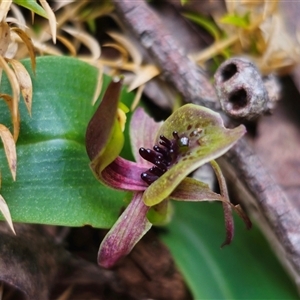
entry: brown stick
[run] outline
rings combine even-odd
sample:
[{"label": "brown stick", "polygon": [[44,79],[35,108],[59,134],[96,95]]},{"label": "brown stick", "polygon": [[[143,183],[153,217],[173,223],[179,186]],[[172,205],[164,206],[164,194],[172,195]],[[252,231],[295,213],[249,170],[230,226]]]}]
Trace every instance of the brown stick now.
[{"label": "brown stick", "polygon": [[[174,85],[177,90],[184,98],[186,102],[191,102],[209,107],[220,112],[220,107],[214,89],[201,69],[188,59],[183,49],[173,38],[171,33],[167,31],[162,22],[151,8],[143,1],[117,0],[113,0],[120,17],[128,24],[130,28],[138,37],[142,45],[146,48],[156,61],[160,67],[167,81]],[[231,150],[224,157],[226,164],[233,169],[236,177],[247,189],[254,198],[256,205],[266,220],[269,227],[275,234],[289,262],[289,266],[293,271],[300,275],[300,219],[290,203],[281,189],[273,180],[266,170],[261,162],[245,139],[243,139]]]},{"label": "brown stick", "polygon": [[201,104],[216,110],[220,110],[220,105],[216,98],[216,94],[205,73],[201,69],[188,59],[184,50],[173,38],[171,33],[167,30],[160,19],[147,5],[144,1],[135,1],[127,0],[121,1],[115,0],[113,1],[120,16],[131,28],[133,32],[137,35],[141,43],[151,54],[161,68],[162,74],[167,80],[173,84],[179,93],[181,93],[185,101]]}]

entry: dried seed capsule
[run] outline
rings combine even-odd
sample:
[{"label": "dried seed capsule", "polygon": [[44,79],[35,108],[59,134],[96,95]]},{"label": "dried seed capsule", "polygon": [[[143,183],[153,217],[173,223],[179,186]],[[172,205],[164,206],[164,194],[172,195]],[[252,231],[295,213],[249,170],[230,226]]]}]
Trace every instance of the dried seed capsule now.
[{"label": "dried seed capsule", "polygon": [[232,58],[221,64],[214,76],[215,80],[215,87],[223,110],[232,117],[237,118],[244,118],[249,120],[270,111],[270,101],[267,89],[262,78],[254,64],[245,58]]}]

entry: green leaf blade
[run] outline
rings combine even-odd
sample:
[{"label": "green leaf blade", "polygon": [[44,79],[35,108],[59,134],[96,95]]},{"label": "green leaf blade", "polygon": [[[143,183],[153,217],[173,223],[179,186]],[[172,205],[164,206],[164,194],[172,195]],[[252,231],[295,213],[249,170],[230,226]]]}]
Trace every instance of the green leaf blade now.
[{"label": "green leaf blade", "polygon": [[27,9],[43,17],[48,19],[47,15],[45,11],[36,1],[32,0],[13,0],[13,4],[14,3]]},{"label": "green leaf blade", "polygon": [[18,156],[19,160],[17,182],[9,184],[5,175],[4,175],[2,194],[8,200],[8,204],[14,221],[36,223],[75,226],[82,226],[88,224],[97,227],[110,227],[118,215],[122,203],[123,193],[112,190],[102,187],[88,168],[89,160],[82,155],[85,149],[83,145],[73,141],[66,141],[62,139],[53,140],[41,142],[31,145],[22,145],[18,147]]},{"label": "green leaf blade", "polygon": [[210,19],[197,13],[193,13],[187,12],[188,13],[183,13],[183,16],[195,23],[201,27],[208,31],[209,35],[210,33],[216,41],[220,40],[222,34],[221,34],[220,30],[214,22]]},{"label": "green leaf blade", "polygon": [[235,218],[236,230],[235,239],[230,246],[220,249],[220,244],[224,234],[224,221],[222,215],[222,207],[216,203],[196,203],[176,202],[174,216],[171,222],[167,227],[165,233],[161,234],[163,241],[167,244],[176,263],[183,274],[191,290],[194,299],[298,299],[297,291],[274,255],[268,244],[256,226],[248,232],[240,219]]},{"label": "green leaf blade", "polygon": [[[34,92],[33,96],[32,117],[28,115],[25,105],[21,102],[21,131],[17,146],[17,181],[13,182],[9,173],[3,150],[0,151],[0,159],[2,175],[2,184],[1,193],[6,200],[12,215],[13,221],[21,222],[50,224],[70,226],[81,226],[85,224],[89,224],[95,227],[110,228],[117,218],[123,203],[124,193],[112,190],[104,186],[94,177],[89,165],[89,161],[85,147],[85,134],[87,125],[98,104],[91,106],[97,79],[97,69],[88,64],[73,58],[63,57],[43,57],[37,59],[36,77],[31,74],[30,63],[27,59],[24,64],[32,76]],[[4,103],[0,103],[0,114],[1,122],[11,127],[10,113]],[[1,85],[1,92],[10,93],[10,88],[7,79],[3,78]],[[133,101],[133,94],[126,94],[123,89],[122,96],[128,101]],[[110,79],[105,76],[104,89],[108,84]]]}]

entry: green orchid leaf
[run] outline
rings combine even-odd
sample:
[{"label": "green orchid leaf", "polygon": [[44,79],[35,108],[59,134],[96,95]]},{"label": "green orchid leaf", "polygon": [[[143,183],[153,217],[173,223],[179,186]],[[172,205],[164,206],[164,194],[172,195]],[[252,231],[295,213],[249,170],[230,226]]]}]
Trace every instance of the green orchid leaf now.
[{"label": "green orchid leaf", "polygon": [[[112,190],[100,184],[94,176],[89,167],[89,160],[85,147],[85,134],[87,126],[98,106],[100,99],[93,107],[92,102],[96,85],[98,70],[94,67],[75,58],[61,57],[39,57],[37,61],[36,76],[32,74],[29,60],[24,60],[24,65],[32,77],[33,89],[32,117],[28,116],[24,102],[20,102],[21,127],[19,139],[17,143],[17,178],[15,183],[11,178],[5,157],[4,150],[0,151],[1,171],[2,175],[1,194],[5,199],[11,212],[13,221],[74,226],[80,226],[87,224],[97,227],[109,227],[114,223],[118,216],[123,203],[124,193]],[[9,111],[3,102],[1,102],[1,122],[11,129],[11,120]],[[129,107],[135,95],[126,93],[124,88],[121,94],[122,101]],[[1,85],[1,92],[10,94],[10,85],[4,74]],[[111,78],[104,76],[104,91]]]},{"label": "green orchid leaf", "polygon": [[214,22],[213,20],[209,18],[199,14],[200,13],[196,13],[186,12],[188,13],[183,13],[183,16],[195,23],[203,28],[208,31],[208,33],[212,35],[212,36],[216,41],[220,40],[220,39],[222,35],[219,28],[218,27]]},{"label": "green orchid leaf", "polygon": [[13,4],[14,3],[27,9],[28,9],[33,12],[45,18],[49,18],[47,16],[47,14],[43,8],[38,4],[36,0],[13,0]]},{"label": "green orchid leaf", "polygon": [[292,283],[274,255],[272,250],[255,224],[250,231],[246,231],[243,222],[235,217],[235,225],[236,231],[235,238],[230,246],[220,249],[219,243],[224,234],[224,222],[222,216],[222,207],[216,203],[198,203],[174,202],[174,215],[171,222],[164,228],[161,237],[168,246],[192,293],[194,299],[253,299],[299,299],[296,288]]},{"label": "green orchid leaf", "polygon": [[235,14],[228,14],[222,17],[220,20],[221,23],[232,25],[245,29],[249,27],[250,24],[249,13],[247,13],[243,16],[239,16]]},{"label": "green orchid leaf", "polygon": [[[178,148],[178,153],[176,159],[165,173],[148,187],[143,196],[143,200],[146,205],[152,206],[157,204],[170,196],[170,195],[185,177],[202,165],[222,155],[234,145],[246,132],[245,127],[241,125],[233,129],[225,129],[221,116],[209,109],[193,104],[187,104],[175,111],[164,123],[159,129],[157,137],[157,144],[161,135],[170,141],[177,144]],[[174,131],[177,131],[177,138],[174,137]]]}]

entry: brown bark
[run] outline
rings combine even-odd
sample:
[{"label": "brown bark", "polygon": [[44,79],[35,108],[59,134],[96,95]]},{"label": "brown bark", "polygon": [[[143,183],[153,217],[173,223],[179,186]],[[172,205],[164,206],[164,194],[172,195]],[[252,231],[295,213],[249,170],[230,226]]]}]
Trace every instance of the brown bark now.
[{"label": "brown bark", "polygon": [[[222,160],[231,178],[239,187],[239,192],[245,191],[248,196],[244,203],[249,206],[248,199],[253,199],[253,203],[261,214],[261,220],[265,220],[264,227],[273,237],[273,241],[281,252],[281,257],[294,275],[298,276],[300,272],[300,217],[282,190],[271,177],[247,141],[243,139],[231,150],[226,154]],[[165,28],[163,22],[144,1],[133,1],[127,0],[121,1],[113,0],[119,15],[129,27],[152,56],[160,67],[165,78],[183,96],[184,100],[208,107],[220,112],[220,106],[213,87],[202,70],[187,57],[187,53],[179,43],[173,38],[172,33]]]}]

